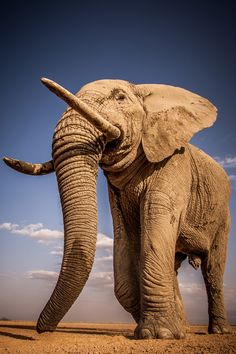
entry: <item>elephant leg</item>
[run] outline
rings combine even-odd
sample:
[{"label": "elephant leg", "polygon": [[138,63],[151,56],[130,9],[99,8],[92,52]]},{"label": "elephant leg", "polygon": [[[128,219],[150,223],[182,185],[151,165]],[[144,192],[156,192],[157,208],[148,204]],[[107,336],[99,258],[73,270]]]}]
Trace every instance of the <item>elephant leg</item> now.
[{"label": "elephant leg", "polygon": [[220,334],[231,333],[231,329],[227,321],[226,312],[224,303],[223,284],[223,277],[225,265],[227,247],[228,233],[228,227],[221,226],[216,235],[215,239],[211,248],[208,254],[203,258],[201,267],[206,287],[208,298],[208,304],[209,322],[208,333],[216,333]]},{"label": "elephant leg", "polygon": [[127,223],[124,222],[123,214],[121,210],[120,199],[116,192],[109,185],[109,195],[114,227],[114,271],[115,293],[117,299],[124,309],[129,312],[138,324],[140,317],[140,298],[139,275],[139,258],[138,260],[139,253],[137,249],[137,241],[140,238],[138,225],[133,224],[128,227]]},{"label": "elephant leg", "polygon": [[176,296],[174,288],[176,274],[175,273],[175,250],[179,221],[179,216],[175,215],[171,202],[167,194],[159,191],[152,191],[151,196],[146,196],[143,207],[142,226],[141,246],[140,267],[141,271],[140,278],[141,302],[141,320],[136,331],[139,338],[174,338],[179,339],[185,336],[185,328],[182,323],[176,310]]},{"label": "elephant leg", "polygon": [[176,312],[178,315],[181,322],[186,329],[186,331],[189,331],[190,327],[187,321],[185,313],[184,308],[183,302],[179,287],[177,275],[178,275],[178,269],[180,268],[182,261],[186,259],[187,257],[188,256],[180,252],[177,252],[175,256],[175,273],[176,275],[174,279],[174,290],[176,306]]},{"label": "elephant leg", "polygon": [[140,301],[139,278],[139,274],[136,257],[136,253],[131,243],[125,230],[123,229],[121,237],[115,237],[114,242],[114,270],[115,292],[116,297],[119,302],[125,310],[129,312],[137,323],[139,322],[140,318]]}]

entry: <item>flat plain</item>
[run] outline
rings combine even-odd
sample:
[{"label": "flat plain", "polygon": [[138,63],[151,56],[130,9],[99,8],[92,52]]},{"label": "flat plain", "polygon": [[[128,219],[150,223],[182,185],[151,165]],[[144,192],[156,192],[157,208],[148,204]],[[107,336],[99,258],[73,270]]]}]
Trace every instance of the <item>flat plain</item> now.
[{"label": "flat plain", "polygon": [[190,330],[185,339],[179,340],[135,340],[133,336],[135,325],[131,324],[107,324],[85,323],[60,323],[56,331],[52,333],[48,333],[38,334],[35,329],[35,322],[11,321],[0,321],[0,353],[23,353],[21,354],[36,353],[64,353],[95,354],[105,353],[109,354],[114,353],[126,354],[137,353],[179,353],[183,354],[192,353],[197,354],[214,353],[236,353],[236,326],[233,326],[233,333],[225,335],[208,335],[206,326],[191,326]]}]

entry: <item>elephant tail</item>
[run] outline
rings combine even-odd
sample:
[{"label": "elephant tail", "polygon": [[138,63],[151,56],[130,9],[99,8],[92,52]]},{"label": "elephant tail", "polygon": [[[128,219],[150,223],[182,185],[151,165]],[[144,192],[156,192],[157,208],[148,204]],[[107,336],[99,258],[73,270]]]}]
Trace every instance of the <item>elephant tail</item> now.
[{"label": "elephant tail", "polygon": [[201,259],[198,255],[190,254],[192,255],[188,255],[188,260],[190,265],[196,270],[198,269],[201,264]]},{"label": "elephant tail", "polygon": [[7,157],[4,157],[3,160],[8,166],[14,169],[19,172],[26,174],[33,175],[43,175],[48,174],[54,172],[54,165],[52,160],[48,161],[44,163],[38,163],[34,164],[23,161],[18,160]]}]

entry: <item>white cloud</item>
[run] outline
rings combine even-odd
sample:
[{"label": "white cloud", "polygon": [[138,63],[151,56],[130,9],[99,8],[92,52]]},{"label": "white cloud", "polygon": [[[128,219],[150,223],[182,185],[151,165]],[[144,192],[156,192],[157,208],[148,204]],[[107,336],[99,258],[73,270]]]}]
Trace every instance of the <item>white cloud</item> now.
[{"label": "white cloud", "polygon": [[62,246],[58,246],[54,248],[55,249],[51,251],[50,254],[60,256],[62,257],[63,255],[63,247]]},{"label": "white cloud", "polygon": [[[96,252],[94,266],[88,281],[88,287],[99,290],[102,290],[113,286],[113,239],[102,233],[98,233],[97,237]],[[0,223],[0,229],[5,230],[13,234],[18,234],[32,238],[38,241],[39,243],[47,245],[55,241],[62,241],[63,232],[56,230],[45,229],[42,223],[30,224],[21,227],[17,224],[9,223]],[[37,280],[44,280],[54,282],[57,280],[59,272],[47,270],[31,270],[26,273],[27,278]],[[63,246],[57,245],[50,251],[50,255],[62,257],[63,255]]]},{"label": "white cloud", "polygon": [[54,241],[55,240],[45,239],[40,239],[42,240],[38,240],[38,243],[45,245],[49,245],[53,243]]},{"label": "white cloud", "polygon": [[109,262],[113,261],[113,256],[111,255],[107,256],[98,257],[96,260],[98,262]]},{"label": "white cloud", "polygon": [[[51,241],[63,238],[63,232],[58,230],[53,230],[46,228],[44,228],[42,223],[31,224],[21,227],[17,224],[9,223],[0,223],[0,229],[6,230],[13,234],[18,234],[31,237],[37,239],[39,243],[47,244]],[[99,232],[97,236],[97,240],[96,249],[103,249],[108,251],[113,248],[113,239]],[[62,249],[60,249],[60,251],[51,253],[53,254],[61,254]]]},{"label": "white cloud", "polygon": [[17,224],[7,223],[4,223],[0,224],[0,229],[4,229],[8,231],[11,231],[17,228],[18,226]]},{"label": "white cloud", "polygon": [[[42,223],[31,224],[21,227],[17,224],[9,223],[4,223],[0,224],[0,229],[6,230],[13,234],[18,234],[32,238],[36,239],[39,243],[48,245],[52,242],[63,238],[63,232],[58,230],[53,230],[46,228],[44,228]],[[113,239],[102,233],[98,233],[97,238],[96,249],[103,251],[104,250],[110,253],[113,248]],[[51,254],[58,255],[63,255],[62,248],[61,246],[58,251],[58,249],[51,252]]]},{"label": "white cloud", "polygon": [[105,287],[112,287],[114,283],[113,276],[113,272],[94,272],[96,273],[92,273],[88,281],[88,286],[98,289],[100,288],[102,289]]},{"label": "white cloud", "polygon": [[[94,261],[93,270],[91,274],[94,273],[100,273],[111,272],[113,267],[113,239],[106,235],[101,233],[98,233],[97,238],[96,248],[96,252]],[[51,255],[62,257],[63,255],[63,246],[58,246],[57,244],[50,252]]]},{"label": "white cloud", "polygon": [[229,157],[231,156],[223,158],[216,156],[213,158],[220,164],[221,164],[222,167],[227,168],[235,168],[236,166],[236,157]]},{"label": "white cloud", "polygon": [[[102,261],[112,261],[113,259],[112,255],[113,247],[113,239],[109,237],[104,234],[100,233],[98,233],[97,238],[96,248],[97,254],[96,260],[101,262]],[[61,246],[57,246],[49,253],[53,255],[63,256],[63,247]],[[40,242],[42,243],[45,242],[41,240]],[[103,254],[106,253],[106,255]]]},{"label": "white cloud", "polygon": [[200,283],[188,283],[190,284],[179,283],[180,290],[182,294],[195,295],[203,294],[205,290],[204,289],[204,285]]},{"label": "white cloud", "polygon": [[99,257],[96,255],[94,264],[93,269],[93,273],[106,272],[112,272],[113,270],[113,257],[112,255],[108,255]]},{"label": "white cloud", "polygon": [[53,271],[41,270],[35,270],[33,271],[28,271],[26,274],[27,278],[32,279],[51,281],[56,281],[58,277],[58,273]]},{"label": "white cloud", "polygon": [[113,239],[101,233],[98,233],[97,238],[97,242],[96,247],[99,248],[108,249],[112,249],[113,247]]},{"label": "white cloud", "polygon": [[39,239],[43,239],[41,240],[48,239],[55,239],[62,238],[63,234],[61,231],[56,230],[52,230],[45,228],[43,228],[43,224],[39,223],[35,224],[29,224],[22,228],[19,228],[19,227],[12,230],[12,233],[24,235],[34,238]]},{"label": "white cloud", "polygon": [[37,241],[41,243],[48,244],[55,240],[60,239],[63,237],[63,232],[62,232],[58,230],[52,230],[45,228],[44,228],[42,223],[32,224],[27,225],[23,227],[21,227],[17,224],[7,223],[3,223],[1,224],[0,225],[0,229],[6,230],[13,234],[18,234],[32,238],[36,239]]},{"label": "white cloud", "polygon": [[95,260],[93,270],[94,273],[99,273],[103,274],[108,273],[113,271],[113,239],[103,234],[99,233],[97,237],[97,241],[96,250]]},{"label": "white cloud", "polygon": [[[227,157],[223,158],[216,156],[214,158],[222,167],[227,169],[232,168],[236,168],[236,157]],[[231,174],[230,173],[229,178],[231,182],[231,185],[233,189],[236,189],[236,176],[235,174]]]}]

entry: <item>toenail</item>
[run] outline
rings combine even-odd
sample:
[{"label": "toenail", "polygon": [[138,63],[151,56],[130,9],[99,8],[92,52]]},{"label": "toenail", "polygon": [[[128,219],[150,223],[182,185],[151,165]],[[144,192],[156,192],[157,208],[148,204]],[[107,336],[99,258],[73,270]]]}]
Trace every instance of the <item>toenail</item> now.
[{"label": "toenail", "polygon": [[153,338],[151,332],[147,329],[141,329],[140,333],[140,337],[143,339],[151,339]]}]

